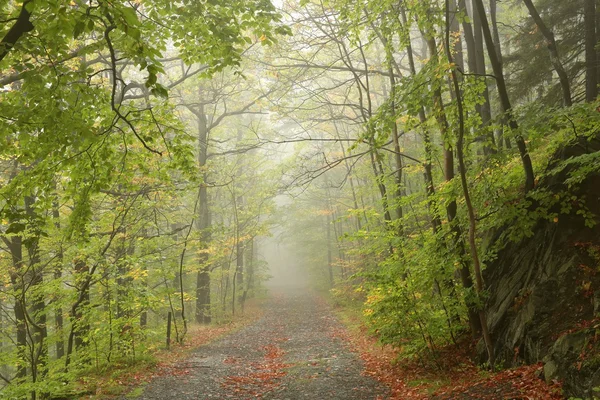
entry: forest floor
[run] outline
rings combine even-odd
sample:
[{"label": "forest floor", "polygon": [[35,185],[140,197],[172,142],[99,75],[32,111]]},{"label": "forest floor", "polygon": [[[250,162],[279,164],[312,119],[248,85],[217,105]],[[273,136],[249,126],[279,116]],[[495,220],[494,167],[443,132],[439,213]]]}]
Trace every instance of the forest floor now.
[{"label": "forest floor", "polygon": [[399,349],[379,344],[376,339],[368,333],[356,312],[343,308],[337,308],[338,313],[348,329],[340,330],[337,335],[346,341],[354,352],[358,353],[365,364],[365,374],[372,377],[390,388],[389,400],[468,400],[472,399],[489,400],[559,400],[563,398],[560,382],[545,383],[541,376],[542,364],[528,365],[492,373],[477,366],[472,359],[475,345],[468,338],[464,338],[456,345],[451,345],[436,350],[435,358],[430,356],[420,359],[410,360],[402,359]]},{"label": "forest floor", "polygon": [[177,399],[271,399],[285,400],[308,399],[404,399],[453,399],[524,400],[561,399],[559,384],[547,385],[539,377],[540,366],[527,366],[494,374],[480,370],[468,359],[469,345],[439,350],[437,365],[417,362],[396,362],[398,355],[397,350],[381,346],[354,320],[346,314],[342,317],[321,297],[312,292],[298,288],[273,289],[269,298],[262,307],[262,316],[247,324],[193,350],[180,359],[176,357],[160,366],[146,382],[120,399],[156,400]]}]

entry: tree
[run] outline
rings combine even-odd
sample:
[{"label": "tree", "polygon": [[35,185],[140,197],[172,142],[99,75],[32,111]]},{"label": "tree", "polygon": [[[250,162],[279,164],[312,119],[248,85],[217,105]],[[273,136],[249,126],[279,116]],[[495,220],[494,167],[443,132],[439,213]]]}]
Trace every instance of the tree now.
[{"label": "tree", "polygon": [[532,18],[543,35],[546,39],[551,61],[557,74],[558,74],[563,94],[563,99],[565,106],[572,106],[571,93],[569,79],[560,59],[556,42],[553,32],[548,29],[531,0],[523,0]]},{"label": "tree", "polygon": [[502,61],[493,42],[492,36],[482,0],[473,0],[477,12],[481,21],[483,33],[488,51],[488,55],[495,75],[498,92],[503,113],[507,115],[509,127],[516,134],[515,139],[521,158],[525,175],[525,192],[529,191],[534,188],[535,182],[535,178],[530,156],[528,153],[527,147],[522,136],[518,131],[519,127],[512,113],[512,108],[505,82]]},{"label": "tree", "polygon": [[[36,398],[55,395],[57,379],[71,381],[92,365],[110,364],[120,357],[136,358],[136,343],[147,339],[143,331],[149,326],[163,323],[148,320],[148,309],[163,310],[154,296],[166,296],[173,310],[176,293],[170,285],[175,261],[187,262],[184,250],[189,241],[177,242],[178,228],[171,232],[171,222],[190,217],[176,210],[190,200],[175,189],[196,181],[191,138],[174,113],[175,105],[167,100],[168,93],[194,75],[206,78],[224,69],[239,66],[245,49],[254,43],[273,44],[276,36],[289,30],[278,24],[280,17],[269,2],[251,1],[182,6],[169,1],[138,3],[73,2],[69,4],[51,1],[6,2],[0,8],[2,19],[0,26],[0,115],[4,123],[0,127],[0,139],[4,144],[0,162],[3,168],[2,239],[13,258],[9,264],[4,260],[0,268],[12,278],[5,292],[9,299],[2,308],[12,308],[16,323],[5,334],[14,336],[17,345],[8,348],[0,363],[19,366],[5,379],[8,396]],[[181,316],[186,301],[181,286]],[[57,343],[56,350],[50,350],[49,343]]]}]

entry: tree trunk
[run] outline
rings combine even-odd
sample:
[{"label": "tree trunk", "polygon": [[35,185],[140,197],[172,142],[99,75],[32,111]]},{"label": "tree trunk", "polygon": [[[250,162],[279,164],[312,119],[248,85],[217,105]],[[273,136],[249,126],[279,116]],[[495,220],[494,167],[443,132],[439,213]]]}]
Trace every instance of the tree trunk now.
[{"label": "tree trunk", "polygon": [[[475,108],[481,119],[480,129],[484,130],[488,129],[491,119],[491,108],[486,74],[486,70],[481,22],[477,13],[473,13],[472,10],[467,10],[465,0],[459,0],[459,10],[472,17],[473,25],[466,20],[462,23],[467,50],[467,63],[469,68],[469,72],[480,77],[484,83],[484,89],[482,94],[484,99],[484,103],[476,105]],[[485,155],[495,153],[494,147],[495,141],[493,131],[484,133],[486,143],[483,148]],[[457,58],[457,65],[464,65],[464,60]],[[451,26],[452,31],[456,31],[457,27]]]},{"label": "tree trunk", "polygon": [[[148,272],[148,268],[146,263],[142,263],[142,269],[143,273],[142,282],[143,288],[140,294],[140,298],[142,299],[142,304],[147,304],[148,294],[150,290],[149,285]],[[147,327],[148,317],[147,307],[145,307],[140,311],[139,325],[142,330]],[[142,231],[142,236],[148,236],[148,232],[145,227]]]},{"label": "tree trunk", "polygon": [[388,192],[384,182],[384,174],[380,172],[383,168],[382,169],[381,161],[378,159],[379,155],[376,150],[375,146],[372,141],[370,142],[371,149],[369,153],[370,157],[371,164],[379,190],[381,197],[381,201],[383,209],[384,215],[384,222],[387,230],[391,227],[391,222],[392,220],[389,208],[389,201]]},{"label": "tree trunk", "polygon": [[509,126],[515,134],[515,139],[521,158],[525,175],[525,193],[534,188],[535,182],[533,167],[525,142],[519,131],[519,127],[512,113],[512,107],[509,98],[504,78],[503,71],[502,60],[498,55],[496,47],[493,40],[482,0],[473,0],[482,25],[483,35],[485,40],[489,58],[492,66],[497,83],[497,87],[503,112],[508,119]]},{"label": "tree trunk", "polygon": [[89,286],[84,284],[84,281],[88,279],[89,272],[89,268],[86,262],[82,257],[75,260],[75,270],[76,278],[78,282],[77,286],[84,285],[79,289],[82,301],[72,309],[72,314],[73,320],[72,322],[74,334],[74,339],[75,349],[80,350],[84,348],[87,343],[84,339],[87,335],[90,328],[89,324],[85,321],[85,317],[83,308],[89,305],[90,299]]},{"label": "tree trunk", "polygon": [[241,298],[241,302],[242,314],[244,311],[245,303],[247,299],[249,294],[251,295],[254,285],[254,258],[255,240],[253,236],[248,242],[246,251],[244,252],[246,259],[246,265],[245,284],[243,294]]},{"label": "tree trunk", "polygon": [[[596,40],[599,41],[600,39],[600,0],[596,0]],[[596,81],[597,85],[600,85],[600,45],[596,45]]]},{"label": "tree trunk", "polygon": [[464,37],[467,49],[467,62],[468,68],[470,73],[475,74],[477,70],[476,63],[476,51],[475,36],[474,29],[475,15],[471,12],[472,10],[467,9],[466,0],[458,0],[458,6],[459,12],[461,12],[470,18],[473,23],[472,25],[466,18],[462,23]]},{"label": "tree trunk", "polygon": [[14,310],[16,329],[16,343],[18,350],[19,361],[17,367],[16,378],[24,378],[27,373],[27,358],[25,354],[28,345],[27,338],[27,327],[25,318],[24,289],[22,284],[23,280],[22,274],[23,270],[22,237],[18,236],[13,236],[10,240],[9,245],[12,261],[12,268],[10,274],[11,284],[15,293]]},{"label": "tree trunk", "polygon": [[[233,282],[232,291],[232,315],[235,315],[235,304],[238,299],[236,298],[238,290],[243,294],[244,272],[244,244],[240,236],[240,223],[237,217],[237,209],[236,212],[236,265]],[[240,296],[239,301],[241,304],[242,300],[242,296]],[[237,204],[233,206],[237,208]]]},{"label": "tree trunk", "polygon": [[[491,27],[493,38],[495,52],[499,60],[502,62],[503,56],[499,33],[497,22],[497,5],[496,0],[490,0],[489,4],[490,6]],[[500,126],[497,131],[498,141],[499,148],[504,144],[507,149],[511,149],[512,147],[509,137],[504,136],[504,129],[507,125],[507,115],[500,115]],[[479,15],[478,11],[474,8],[473,13],[475,15]]]},{"label": "tree trunk", "polygon": [[20,12],[15,22],[5,35],[0,42],[0,61],[2,61],[18,41],[24,34],[33,30],[35,26],[30,22],[31,14],[29,10],[28,10],[34,2],[34,0],[25,0],[22,5]]},{"label": "tree trunk", "polygon": [[[419,119],[422,129],[425,152],[424,173],[425,186],[428,199],[428,206],[431,219],[432,228],[435,234],[441,226],[441,219],[438,212],[436,203],[434,199],[435,189],[432,173],[432,145],[429,132],[427,128],[427,119],[424,106],[420,105],[418,112]],[[407,46],[407,52],[409,64],[409,68],[413,77],[417,75],[414,58],[413,49],[409,40]],[[402,21],[405,26],[407,22],[405,10],[403,8],[401,12]]]},{"label": "tree trunk", "polygon": [[[244,276],[244,263],[245,241],[242,239],[243,235],[243,221],[240,221],[240,213],[243,212],[244,206],[243,187],[241,187],[242,175],[243,171],[246,167],[243,158],[238,163],[235,182],[233,183],[234,191],[233,195],[234,205],[236,237],[236,262],[235,279],[233,288],[232,307],[233,314],[235,314],[235,302],[238,301],[242,303]],[[243,136],[242,130],[238,127],[237,136],[237,141],[236,146],[242,143]],[[236,298],[236,294],[239,290],[240,294],[239,299]]]},{"label": "tree trunk", "polygon": [[341,278],[344,279],[346,278],[345,269],[345,254],[343,246],[341,239],[344,235],[343,220],[340,219],[337,224],[334,217],[334,225],[333,223],[334,230],[334,234],[338,251],[338,257],[340,264],[340,270]]},{"label": "tree trunk", "polygon": [[568,76],[560,60],[557,46],[553,32],[548,28],[540,16],[532,1],[533,0],[523,0],[530,14],[536,25],[546,40],[549,53],[552,64],[559,78],[560,83],[563,95],[563,101],[565,106],[572,106],[570,85]]},{"label": "tree trunk", "polygon": [[207,251],[211,235],[210,232],[210,210],[208,202],[207,182],[208,174],[206,164],[207,160],[208,142],[208,129],[207,118],[202,104],[195,116],[198,118],[198,130],[199,152],[198,160],[199,170],[203,177],[199,190],[199,207],[198,228],[200,232],[200,242],[201,252],[199,256],[200,269],[197,274],[195,319],[197,323],[203,324],[207,324],[211,322],[210,291],[210,267],[208,264],[209,256]]},{"label": "tree trunk", "polygon": [[202,324],[210,324],[212,319],[211,316],[211,304],[210,281],[210,272],[208,268],[204,268],[197,274],[197,292],[196,290],[197,298],[196,303],[197,307],[196,312],[196,322]]},{"label": "tree trunk", "polygon": [[243,287],[244,279],[244,260],[245,246],[242,240],[238,240],[238,242],[236,245],[236,281],[239,289]]},{"label": "tree trunk", "polygon": [[589,102],[595,101],[598,94],[598,65],[596,45],[597,45],[596,18],[596,5],[595,0],[584,0],[584,15],[585,37],[585,58],[586,72],[585,76],[586,82],[586,101]]},{"label": "tree trunk", "polygon": [[[63,327],[64,323],[63,316],[63,309],[58,305],[54,310],[54,321],[56,333],[56,358],[59,359],[63,357],[65,353],[63,334]],[[54,280],[62,280],[63,259],[64,255],[62,243],[61,243],[58,251],[56,265],[54,272]],[[58,232],[61,227],[60,220],[60,214],[58,200],[55,199],[52,203],[52,216],[54,221],[54,225]]]},{"label": "tree trunk", "polygon": [[[449,140],[449,125],[446,116],[441,92],[440,88],[436,86],[433,91],[434,114],[442,135],[444,142],[443,156],[444,158],[444,173],[446,181],[453,179],[454,175],[454,157],[451,143]],[[424,33],[431,60],[432,62],[437,64],[439,61],[436,41],[434,37]],[[454,208],[456,207],[454,202],[450,202],[454,204]]]},{"label": "tree trunk", "polygon": [[334,282],[332,262],[333,262],[332,258],[331,231],[331,222],[329,212],[332,210],[327,210],[328,212],[326,219],[327,239],[326,237],[327,243],[327,268],[329,280],[330,287],[334,287]]},{"label": "tree trunk", "polygon": [[[461,256],[460,267],[455,273],[455,277],[460,279],[463,287],[470,290],[473,286],[473,282],[468,264],[464,261],[463,256],[467,254],[464,244],[463,237],[463,232],[457,220],[457,204],[454,199],[448,204],[447,211],[448,222],[450,225],[454,243]],[[473,45],[470,65],[474,66],[476,74],[485,74],[485,66],[483,54],[483,48],[481,40],[481,27],[478,22],[476,25],[479,31],[479,35],[476,46],[474,38],[470,39]],[[472,336],[476,338],[480,336],[482,331],[476,306],[471,302],[467,300],[467,312]],[[449,61],[464,71],[464,58],[462,52],[462,46],[459,40],[452,50],[450,40],[448,36],[447,48],[452,52]],[[486,129],[491,118],[491,112],[489,104],[489,99],[487,87],[487,82],[485,86],[484,94],[485,104],[477,110],[482,120],[481,129]],[[453,34],[460,39],[460,31],[457,19],[449,17],[452,21],[448,27]],[[455,0],[450,0],[448,5],[451,15],[459,11]],[[445,174],[446,181],[449,181],[454,178],[454,170],[446,169]],[[487,142],[484,146],[484,154],[490,154],[494,152],[493,148]],[[452,99],[457,102],[461,100],[456,94],[452,87],[450,91]],[[493,144],[493,134],[491,133],[487,137]],[[470,23],[464,22],[467,27],[466,31],[471,29]],[[456,74],[456,79],[461,83],[462,77]],[[452,293],[454,291],[453,287],[446,285]],[[456,55],[453,61],[452,55]]]},{"label": "tree trunk", "polygon": [[[358,199],[355,186],[354,179],[350,165],[348,159],[346,155],[346,151],[342,142],[341,139],[339,143],[342,151],[342,155],[344,159],[346,170],[346,172],[349,176],[348,180],[349,180],[352,197],[354,208],[358,212],[359,208]],[[356,216],[356,226],[359,231],[362,229],[362,225],[360,216],[357,212]],[[365,217],[365,222],[368,222],[365,211],[363,206],[363,214]],[[337,133],[337,124],[333,123],[336,128]],[[338,132],[338,137],[340,137],[339,134]]]},{"label": "tree trunk", "polygon": [[[28,296],[30,304],[30,318],[32,341],[31,373],[33,382],[36,382],[43,378],[46,372],[47,360],[48,353],[46,340],[47,338],[47,327],[46,306],[43,295],[37,292],[38,288],[43,285],[43,272],[40,260],[39,249],[39,235],[41,234],[40,227],[36,226],[30,226],[32,237],[29,237],[25,245],[28,253],[30,281],[28,291]],[[29,220],[33,222],[37,220],[34,207],[34,197],[30,196],[25,196],[25,210]]]},{"label": "tree trunk", "polygon": [[128,318],[130,315],[128,296],[129,288],[131,284],[131,279],[128,275],[130,271],[128,257],[134,254],[135,249],[131,243],[129,243],[127,236],[127,230],[124,228],[119,246],[119,253],[116,261],[117,267],[116,273],[117,271],[116,279],[117,285],[116,294],[117,292],[116,301],[116,318]]},{"label": "tree trunk", "polygon": [[[454,169],[454,157],[451,143],[448,141],[450,136],[449,127],[444,108],[440,88],[433,91],[436,119],[445,142],[444,149],[444,177],[447,182],[451,181],[455,176]],[[448,221],[451,225],[453,234],[453,239],[458,249],[460,259],[466,252],[462,240],[462,233],[456,219],[457,213],[457,204],[454,198],[448,204],[446,209]],[[481,331],[480,325],[477,321],[479,320],[474,305],[467,303],[469,321],[473,337],[478,336]],[[463,287],[470,289],[473,285],[468,266],[463,261],[459,270]],[[435,39],[432,35],[431,37],[426,38],[431,60],[437,63],[439,57]]]},{"label": "tree trunk", "polygon": [[249,248],[246,253],[247,259],[246,290],[251,291],[254,289],[255,283],[254,278],[255,280],[255,269],[254,267],[255,263],[256,241],[253,237],[249,243]]},{"label": "tree trunk", "polygon": [[[471,258],[473,263],[476,280],[476,291],[480,297],[484,289],[479,258],[476,243],[476,220],[474,210],[471,201],[466,175],[466,168],[464,160],[464,135],[465,131],[464,122],[464,115],[459,80],[457,76],[456,69],[452,69],[451,72],[457,104],[459,124],[458,128],[457,151],[457,155],[459,166],[461,183],[469,218],[469,243]],[[479,315],[482,331],[488,354],[490,364],[493,369],[494,361],[494,351],[490,333],[488,327],[484,309],[479,309]],[[448,22],[449,16],[449,0],[446,0],[446,47],[448,59],[452,64],[452,54],[450,48],[450,27]]]},{"label": "tree trunk", "polygon": [[81,350],[86,346],[85,336],[88,334],[90,327],[85,319],[84,308],[89,305],[90,299],[89,289],[91,282],[91,275],[85,259],[79,257],[74,260],[74,279],[77,290],[77,298],[71,309],[70,321],[71,327],[67,342],[67,348],[65,362],[65,367],[69,367],[74,349]]},{"label": "tree trunk", "polygon": [[497,0],[489,0],[490,12],[491,26],[493,38],[495,52],[498,59],[502,60],[503,58],[501,43],[499,33],[497,21]]},{"label": "tree trunk", "polygon": [[395,174],[395,192],[396,214],[398,221],[397,231],[398,237],[403,237],[403,209],[401,204],[401,200],[403,196],[403,165],[399,140],[399,135],[398,126],[396,120],[396,109],[395,102],[396,84],[392,64],[393,56],[390,52],[388,55],[388,70],[391,89],[390,90],[390,114],[392,129],[392,136],[394,147],[394,158],[396,171]]}]

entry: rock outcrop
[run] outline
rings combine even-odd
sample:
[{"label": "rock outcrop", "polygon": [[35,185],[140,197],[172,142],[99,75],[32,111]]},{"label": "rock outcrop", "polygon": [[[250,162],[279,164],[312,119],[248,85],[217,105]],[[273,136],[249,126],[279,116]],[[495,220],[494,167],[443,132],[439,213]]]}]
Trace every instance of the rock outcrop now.
[{"label": "rock outcrop", "polygon": [[[498,363],[507,366],[545,361],[544,378],[564,380],[565,393],[572,396],[590,398],[593,388],[600,385],[600,351],[596,352],[597,331],[596,320],[600,306],[600,175],[592,174],[572,192],[579,199],[585,199],[585,207],[594,214],[595,227],[587,227],[581,215],[574,211],[553,221],[543,220],[538,223],[532,236],[517,243],[510,243],[499,252],[496,259],[484,272],[484,279],[488,286],[489,297],[486,304],[487,319],[493,337]],[[566,189],[563,176],[558,176],[540,184],[557,191]],[[562,153],[564,159],[572,155],[574,149]]]}]

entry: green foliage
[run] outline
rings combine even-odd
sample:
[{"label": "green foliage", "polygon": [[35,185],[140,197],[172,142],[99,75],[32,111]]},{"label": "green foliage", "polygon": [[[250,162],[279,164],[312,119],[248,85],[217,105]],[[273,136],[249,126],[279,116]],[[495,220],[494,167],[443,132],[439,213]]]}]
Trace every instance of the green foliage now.
[{"label": "green foliage", "polygon": [[[210,248],[213,263],[227,258],[233,241],[266,234],[267,221],[259,216],[269,212],[271,190],[262,186],[246,198],[246,206],[238,216],[244,230],[234,239],[232,223],[224,224],[224,236],[210,243],[195,228],[198,185],[207,185],[197,163],[196,130],[170,95],[173,89],[195,75],[194,85],[206,84],[216,73],[226,76],[242,69],[242,55],[254,42],[272,46],[278,37],[290,33],[272,4],[264,0],[176,3],[169,0],[101,2],[38,0],[26,4],[34,31],[24,33],[0,61],[0,184],[0,227],[5,251],[0,257],[0,347],[1,397],[26,399],[32,393],[61,397],[76,396],[86,389],[85,376],[109,371],[115,365],[133,364],[146,359],[164,342],[167,312],[175,315],[174,339],[182,342],[194,301],[191,275],[199,270],[198,253]],[[10,1],[0,4],[0,39],[6,35],[21,10],[22,3]],[[175,78],[172,70],[180,64],[187,71]],[[227,105],[215,104],[214,112],[227,112]],[[223,218],[229,218],[229,209],[218,209]],[[236,187],[236,192],[252,192],[246,187]],[[257,288],[261,279],[260,271],[256,275]],[[229,177],[217,176],[227,183]]]},{"label": "green foliage", "polygon": [[363,312],[371,328],[378,336],[382,342],[402,347],[405,357],[420,356],[429,356],[434,355],[437,347],[452,343],[452,336],[457,334],[463,329],[456,317],[464,314],[464,306],[453,297],[462,290],[454,283],[453,276],[459,261],[451,255],[440,251],[438,239],[427,233],[421,236],[406,241],[402,248],[402,260],[392,256],[382,263],[376,275],[370,277],[369,283],[363,285],[369,288]]},{"label": "green foliage", "polygon": [[[473,259],[467,249],[478,250],[485,268],[507,244],[532,236],[540,224],[574,216],[589,228],[597,222],[579,188],[600,172],[600,155],[587,149],[597,140],[600,127],[598,103],[557,108],[558,88],[544,44],[521,7],[501,12],[501,44],[512,46],[504,66],[514,106],[510,115],[502,115],[489,75],[469,73],[457,54],[461,33],[450,30],[444,3],[429,1],[305,1],[286,5],[282,14],[267,0],[242,0],[175,2],[167,0],[100,2],[37,0],[25,4],[34,30],[24,32],[0,60],[0,232],[0,312],[11,317],[1,319],[0,373],[12,382],[0,388],[3,396],[25,398],[33,392],[53,396],[83,395],[86,377],[146,359],[164,342],[166,313],[174,315],[174,341],[183,342],[194,312],[204,306],[196,284],[198,277],[210,277],[208,313],[219,324],[233,319],[247,297],[261,292],[260,282],[268,279],[266,264],[254,249],[269,233],[274,220],[289,228],[284,237],[294,244],[294,259],[318,289],[331,290],[342,305],[363,304],[364,321],[382,342],[403,348],[406,357],[431,357],[467,330],[469,312],[485,309],[488,294],[460,281],[471,276]],[[576,8],[551,0],[538,3],[555,30],[577,101],[583,89],[579,56],[583,42]],[[537,189],[524,193],[520,152],[506,145],[522,138],[537,175]],[[24,4],[11,0],[0,5],[0,38],[7,34]],[[470,23],[472,9],[453,12],[454,22]],[[275,212],[283,188],[296,198]],[[452,165],[457,150],[464,150],[465,172]],[[453,72],[459,78],[457,94],[449,83]],[[493,119],[487,122],[481,107],[488,105]],[[454,174],[464,172],[466,191]],[[519,125],[510,129],[505,122],[512,116]],[[464,193],[469,192],[473,210],[468,210]],[[470,229],[475,230],[474,244],[468,241]]]},{"label": "green foliage", "polygon": [[[459,174],[455,157],[460,120],[463,124],[467,187],[473,204],[476,233],[474,247],[480,253],[484,269],[508,243],[521,241],[533,235],[542,222],[554,223],[572,215],[589,228],[597,222],[580,191],[580,185],[599,172],[598,155],[585,149],[597,140],[599,130],[597,104],[577,104],[567,108],[556,107],[559,85],[549,60],[547,48],[524,7],[498,5],[501,47],[510,46],[511,54],[506,57],[505,74],[513,101],[512,115],[519,128],[510,129],[500,107],[491,76],[472,73],[472,56],[464,46],[449,64],[445,46],[452,48],[464,33],[463,25],[457,33],[448,24],[444,3],[424,1],[393,2],[373,1],[350,2],[342,0],[323,3],[304,2],[294,11],[312,23],[321,36],[303,25],[296,30],[306,42],[333,40],[336,45],[314,52],[314,58],[300,56],[310,66],[289,73],[310,76],[298,107],[294,114],[311,131],[332,139],[355,139],[345,150],[346,172],[328,171],[302,195],[309,203],[291,207],[300,232],[311,231],[313,236],[294,235],[299,249],[297,254],[320,288],[332,286],[337,303],[364,301],[364,316],[373,333],[383,342],[403,348],[407,356],[435,355],[437,349],[450,343],[468,328],[468,304],[474,311],[485,309],[490,293],[463,286],[458,270],[473,269],[468,243],[469,217],[460,179],[448,179],[445,162],[454,160],[452,174]],[[575,11],[550,0],[539,3],[570,63],[573,90],[583,90],[576,72],[583,66],[574,56],[582,44],[581,26],[573,23]],[[525,150],[533,159],[537,188],[525,194],[523,186],[524,169],[515,142],[524,137]],[[398,130],[403,183],[394,180],[399,168],[394,159],[394,124]],[[329,164],[342,157],[332,156],[337,146],[324,144],[313,155],[322,153]],[[458,23],[472,23],[472,9],[448,13]],[[459,76],[461,116],[455,90],[449,83],[452,70]],[[433,186],[428,193],[423,177],[431,160]],[[314,122],[303,110],[318,109],[327,115]],[[327,239],[327,231],[342,225],[341,240]],[[412,45],[416,71],[410,71],[407,45]],[[305,166],[308,150],[297,146],[298,157]],[[423,41],[434,38],[437,47],[434,55]],[[493,119],[485,121],[481,106],[489,107]],[[448,222],[450,209],[456,206],[456,218]],[[326,70],[332,74],[324,77],[310,68]],[[562,156],[567,148],[570,153],[577,144],[582,151]],[[400,219],[394,214],[398,206],[404,213]],[[391,90],[390,70],[397,85]],[[331,14],[322,17],[322,6]],[[336,69],[349,71],[334,76]],[[393,221],[384,220],[387,211]]]}]

